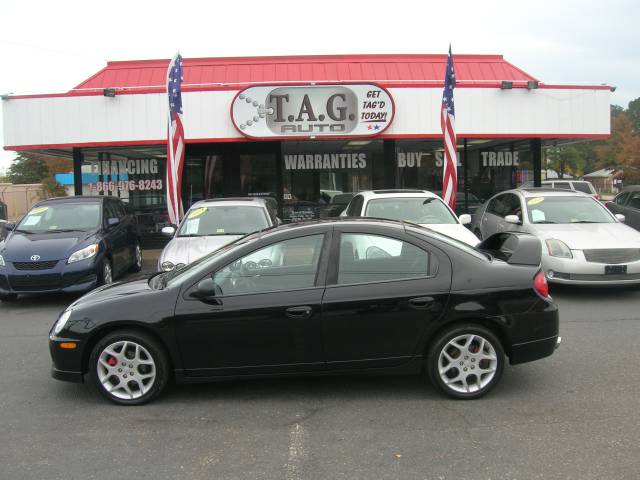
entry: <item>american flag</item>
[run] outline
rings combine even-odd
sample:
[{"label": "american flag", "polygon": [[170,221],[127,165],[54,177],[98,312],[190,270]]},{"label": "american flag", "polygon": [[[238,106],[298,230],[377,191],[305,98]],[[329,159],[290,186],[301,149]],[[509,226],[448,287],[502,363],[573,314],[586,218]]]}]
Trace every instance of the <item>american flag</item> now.
[{"label": "american flag", "polygon": [[184,159],[184,131],[182,121],[182,110],[181,83],[183,78],[182,58],[178,52],[169,64],[167,75],[167,90],[169,106],[168,125],[166,190],[167,194],[167,206],[170,223],[178,225],[184,214],[181,196],[181,184]]},{"label": "american flag", "polygon": [[445,75],[445,82],[442,101],[441,112],[441,126],[443,134],[444,144],[444,149],[443,182],[442,195],[445,202],[454,210],[456,206],[457,182],[457,168],[456,145],[455,122],[455,113],[453,93],[455,85],[455,76],[453,59],[450,45]]}]

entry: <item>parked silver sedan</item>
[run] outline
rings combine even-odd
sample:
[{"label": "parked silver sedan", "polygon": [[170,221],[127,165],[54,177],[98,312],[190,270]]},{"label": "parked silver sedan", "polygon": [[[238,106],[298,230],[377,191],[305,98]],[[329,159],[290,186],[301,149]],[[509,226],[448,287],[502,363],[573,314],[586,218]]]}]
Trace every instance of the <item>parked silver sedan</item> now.
[{"label": "parked silver sedan", "polygon": [[161,253],[158,263],[158,269],[166,271],[173,270],[179,264],[188,264],[213,251],[236,240],[245,235],[281,223],[275,214],[275,210],[267,199],[252,197],[242,197],[238,198],[223,198],[200,201],[192,205],[179,226],[168,226],[163,228],[162,232],[173,237]]},{"label": "parked silver sedan", "polygon": [[506,231],[524,231],[535,235],[541,240],[543,249],[542,265],[549,282],[584,285],[640,284],[640,233],[624,224],[625,216],[612,214],[598,201],[585,193],[538,188],[527,188],[506,191],[491,197],[478,211],[471,229],[481,238],[487,238],[495,233]]}]

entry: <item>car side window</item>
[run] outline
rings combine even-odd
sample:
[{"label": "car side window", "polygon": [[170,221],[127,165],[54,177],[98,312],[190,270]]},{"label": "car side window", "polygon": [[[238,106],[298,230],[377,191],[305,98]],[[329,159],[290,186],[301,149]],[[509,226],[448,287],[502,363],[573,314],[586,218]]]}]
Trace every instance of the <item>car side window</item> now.
[{"label": "car side window", "polygon": [[615,203],[619,205],[625,205],[625,204],[627,200],[630,195],[630,192],[624,192],[619,194],[619,195],[615,197],[614,202]]},{"label": "car side window", "polygon": [[363,202],[363,197],[360,195],[356,195],[350,203],[347,212],[347,216],[360,216],[362,208]]},{"label": "car side window", "polygon": [[251,253],[235,261],[214,273],[212,277],[219,295],[235,295],[253,293],[262,293],[283,290],[294,290],[314,286],[320,254],[322,249],[324,234],[317,234],[278,242]]},{"label": "car side window", "polygon": [[430,273],[430,254],[422,249],[404,241],[377,235],[347,233],[341,235],[337,283],[342,285],[380,281],[388,281],[427,277]]},{"label": "car side window", "polygon": [[104,214],[103,216],[105,225],[108,225],[108,219],[113,218],[119,218],[116,212],[113,207],[113,203],[110,201],[104,201]]},{"label": "car side window", "polygon": [[591,195],[594,192],[592,192],[589,184],[585,182],[572,182],[573,188],[577,191],[589,194]]},{"label": "car side window", "polygon": [[487,207],[487,212],[502,217],[505,210],[504,201],[504,195],[500,195],[493,198],[489,203]]},{"label": "car side window", "polygon": [[522,211],[521,204],[520,200],[518,196],[514,194],[505,194],[503,203],[504,209],[502,216],[513,215],[519,216],[521,219],[522,215]]},{"label": "car side window", "polygon": [[636,209],[640,209],[640,192],[634,192],[631,197],[627,205],[628,207]]},{"label": "car side window", "polygon": [[117,201],[113,203],[114,209],[117,216],[121,221],[126,215],[126,211],[123,204],[121,202]]},{"label": "car side window", "polygon": [[571,190],[571,186],[569,182],[554,182],[553,187],[554,188],[558,189],[562,189]]}]

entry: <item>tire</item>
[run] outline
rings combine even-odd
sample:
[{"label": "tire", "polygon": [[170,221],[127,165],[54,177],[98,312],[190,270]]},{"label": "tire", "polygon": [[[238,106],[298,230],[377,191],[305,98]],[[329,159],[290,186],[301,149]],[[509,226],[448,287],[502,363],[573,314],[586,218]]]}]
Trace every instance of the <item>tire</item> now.
[{"label": "tire", "polygon": [[0,295],[0,301],[5,302],[13,302],[17,300],[18,295],[16,294],[4,294]]},{"label": "tire", "polygon": [[152,400],[163,391],[167,383],[169,371],[168,359],[164,349],[156,340],[144,333],[133,330],[120,330],[108,334],[95,345],[89,357],[89,375],[90,381],[105,398],[119,405],[142,405]]},{"label": "tire", "polygon": [[[503,348],[498,338],[488,329],[479,325],[465,324],[453,327],[440,334],[434,341],[428,353],[426,367],[429,380],[443,392],[449,396],[458,399],[473,399],[480,398],[491,390],[499,381],[503,373],[505,357]],[[484,373],[478,376],[479,371]]]},{"label": "tire", "polygon": [[483,240],[482,235],[479,229],[477,227],[473,232],[479,240]]},{"label": "tire", "polygon": [[143,266],[142,249],[141,251],[140,243],[136,241],[136,244],[134,248],[134,262],[130,269],[130,271],[136,273],[141,271]]},{"label": "tire", "polygon": [[[99,276],[99,285],[105,285],[109,284],[113,282],[113,269],[111,261],[107,258],[104,258],[100,267]],[[107,269],[109,269],[109,274],[107,273]]]}]

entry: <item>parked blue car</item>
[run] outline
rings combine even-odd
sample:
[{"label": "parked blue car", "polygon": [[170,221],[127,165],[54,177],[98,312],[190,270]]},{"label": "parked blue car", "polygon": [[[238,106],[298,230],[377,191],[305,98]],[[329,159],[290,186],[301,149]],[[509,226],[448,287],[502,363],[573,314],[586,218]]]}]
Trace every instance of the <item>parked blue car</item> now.
[{"label": "parked blue car", "polygon": [[38,203],[16,224],[7,224],[8,235],[0,244],[0,300],[7,301],[15,300],[21,293],[85,292],[99,285],[111,283],[117,276],[128,270],[140,271],[142,267],[142,255],[136,218],[122,201],[113,197],[65,197],[46,200]]}]

